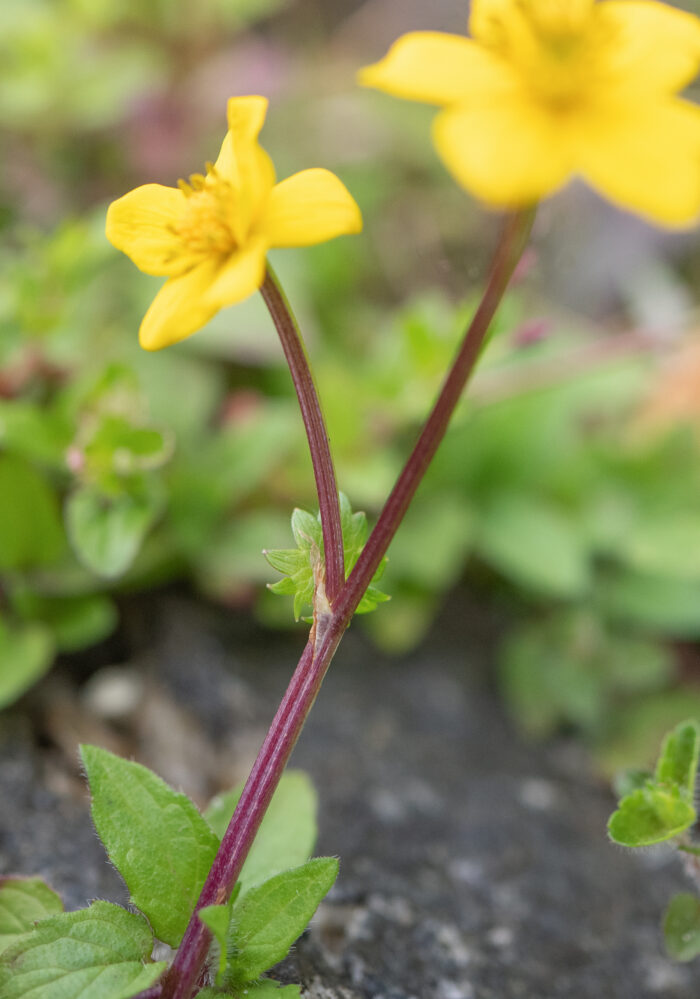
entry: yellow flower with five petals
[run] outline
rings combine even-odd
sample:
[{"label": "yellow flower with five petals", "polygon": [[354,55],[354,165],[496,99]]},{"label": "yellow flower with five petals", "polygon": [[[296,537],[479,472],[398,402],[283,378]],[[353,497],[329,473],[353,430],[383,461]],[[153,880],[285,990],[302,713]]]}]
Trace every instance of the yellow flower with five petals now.
[{"label": "yellow flower with five petals", "polygon": [[242,301],[262,286],[265,276],[267,251],[273,247],[306,246],[326,241],[340,235],[362,231],[362,220],[358,206],[340,180],[326,169],[306,169],[277,184],[273,163],[257,141],[269,103],[261,96],[231,98],[228,103],[228,131],[215,164],[207,164],[207,175],[196,174],[175,189],[157,184],[143,185],[110,204],[106,226],[107,238],[145,273],[168,278],[147,311],[140,328],[140,344],[150,351],[181,341],[202,327],[223,307]]},{"label": "yellow flower with five petals", "polygon": [[488,205],[513,209],[531,204],[555,192],[577,175],[618,205],[667,226],[691,225],[700,215],[700,107],[676,95],[693,80],[700,66],[700,18],[652,0],[471,0],[470,38],[435,32],[411,32],[398,40],[382,61],[361,71],[360,82],[400,97],[439,105],[443,108],[434,121],[433,138],[438,153],[456,180]]}]

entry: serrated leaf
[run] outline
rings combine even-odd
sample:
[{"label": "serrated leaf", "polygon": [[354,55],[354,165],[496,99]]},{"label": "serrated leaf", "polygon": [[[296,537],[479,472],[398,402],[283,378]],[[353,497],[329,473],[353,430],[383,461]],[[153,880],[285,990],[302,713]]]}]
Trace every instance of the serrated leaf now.
[{"label": "serrated leaf", "polygon": [[[242,870],[239,880],[242,892],[280,872],[303,864],[311,855],[317,835],[316,813],[317,809],[317,794],[308,776],[302,771],[289,770],[284,774],[272,799]],[[243,788],[242,784],[231,791],[214,799],[205,813],[205,817],[216,834],[222,838],[228,826]]]},{"label": "serrated leaf", "polygon": [[[318,559],[323,556],[324,549],[320,517],[298,508],[292,514],[292,530],[298,545],[298,549],[265,550],[263,554],[273,567],[286,574],[286,578],[267,586],[273,593],[294,596],[293,613],[296,620],[312,621],[314,619],[302,615],[305,607],[313,605],[316,580],[315,575]],[[354,567],[360,555],[368,534],[367,518],[363,512],[353,513],[347,498],[341,492],[339,496],[346,579]],[[381,562],[355,613],[367,613],[376,609],[378,604],[390,599],[374,585],[382,576],[387,561],[385,557]]]},{"label": "serrated leaf", "polygon": [[690,720],[680,724],[665,737],[656,770],[655,781],[659,783],[675,785],[692,800],[697,772],[700,752],[700,730],[696,721]]},{"label": "serrated leaf", "polygon": [[153,945],[153,937],[146,921],[143,917],[106,902],[98,901],[85,910],[57,915],[44,920],[0,956],[0,994],[3,999],[93,999],[129,999],[150,986],[159,978],[166,966],[164,962],[148,963]]},{"label": "serrated leaf", "polygon": [[666,949],[671,957],[678,961],[687,961],[691,960],[700,954],[700,900],[697,896],[687,893],[683,893],[675,896],[670,902],[665,915],[663,926]]},{"label": "serrated leaf", "polygon": [[233,905],[228,951],[231,956],[226,975],[227,984],[243,983],[255,980],[265,971],[283,959],[296,939],[301,935],[323,898],[333,885],[338,873],[338,861],[334,858],[316,858],[298,868],[281,873],[254,887]]},{"label": "serrated leaf", "polygon": [[217,838],[187,796],[176,792],[147,768],[94,746],[81,746],[81,752],[91,789],[93,821],[111,860],[124,878],[133,902],[148,917],[157,938],[176,948],[184,932],[218,848]]},{"label": "serrated leaf", "polygon": [[66,520],[69,537],[75,553],[84,566],[98,575],[110,578],[120,575],[128,569],[138,553],[146,535],[159,512],[159,505],[146,496],[133,496],[127,493],[118,496],[107,498],[96,491],[86,487],[78,490],[69,497],[66,507]]},{"label": "serrated leaf", "polygon": [[296,507],[293,512],[291,522],[293,534],[296,541],[299,546],[308,549],[312,543],[320,548],[322,541],[322,532],[321,525],[317,517],[309,512]]},{"label": "serrated leaf", "polygon": [[0,878],[0,953],[7,949],[22,935],[33,928],[35,923],[63,911],[63,905],[60,897],[39,878],[11,878]]},{"label": "serrated leaf", "polygon": [[290,549],[288,550],[265,550],[263,553],[266,559],[271,566],[286,575],[292,575],[302,568],[308,560],[306,556],[297,549]]},{"label": "serrated leaf", "polygon": [[0,619],[0,708],[7,706],[29,689],[51,666],[54,653],[54,644],[49,630],[41,624],[31,624],[12,628]]},{"label": "serrated leaf", "polygon": [[692,804],[678,787],[662,788],[650,783],[646,787],[634,791],[622,799],[617,810],[611,817],[608,824],[608,831],[612,839],[621,845],[629,847],[638,847],[651,845],[669,840],[678,835],[696,822],[696,813]]}]

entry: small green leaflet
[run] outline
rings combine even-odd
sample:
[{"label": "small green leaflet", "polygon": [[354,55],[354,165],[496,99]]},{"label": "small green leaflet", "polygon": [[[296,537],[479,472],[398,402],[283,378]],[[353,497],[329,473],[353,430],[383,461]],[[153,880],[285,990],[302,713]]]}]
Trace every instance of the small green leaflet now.
[{"label": "small green leaflet", "polygon": [[[284,774],[274,794],[240,875],[239,882],[242,892],[284,870],[303,864],[311,855],[317,835],[316,815],[317,809],[317,797],[314,787],[306,774],[301,771],[290,770]],[[231,791],[215,798],[205,813],[205,818],[219,838],[223,837],[241,793],[243,784]]]},{"label": "small green leaflet", "polygon": [[691,960],[700,954],[700,900],[697,896],[687,893],[682,893],[675,896],[670,902],[665,915],[663,926],[666,948],[672,958],[679,961],[687,961]]},{"label": "small green leaflet", "polygon": [[0,882],[0,953],[6,950],[23,934],[31,930],[36,922],[63,911],[63,905],[58,895],[39,878],[2,878]]},{"label": "small green leaflet", "polygon": [[0,994],[3,999],[94,999],[129,999],[153,984],[166,968],[165,962],[148,963],[153,945],[153,938],[145,918],[106,902],[98,901],[87,909],[46,918],[34,929],[24,935],[0,957]]},{"label": "small green leaflet", "polygon": [[334,858],[316,858],[298,868],[281,873],[254,887],[233,906],[228,942],[228,964],[225,979],[228,987],[256,980],[262,973],[283,959],[296,939],[301,935],[323,898],[333,885],[338,873],[338,861]]},{"label": "small green leaflet", "polygon": [[649,779],[622,798],[618,809],[609,819],[608,830],[613,841],[625,846],[634,847],[656,844],[673,838],[694,824],[697,818],[694,803],[694,791],[700,747],[700,729],[695,721],[691,720],[680,724],[665,738],[653,780]]},{"label": "small green leaflet", "polygon": [[[292,531],[298,548],[282,550],[267,550],[263,553],[271,566],[284,574],[285,578],[274,584],[268,584],[269,589],[274,593],[294,596],[294,616],[298,621],[305,606],[313,606],[315,583],[314,571],[323,558],[323,539],[320,517],[298,508],[292,514]],[[367,516],[362,512],[354,513],[346,496],[340,492],[339,496],[346,578],[358,560],[368,536]],[[382,576],[386,563],[384,558],[357,609],[357,613],[367,613],[375,609],[378,604],[391,598],[374,585]]]},{"label": "small green leaflet", "polygon": [[218,848],[217,838],[187,796],[176,792],[148,769],[94,746],[82,746],[81,751],[91,789],[93,821],[111,859],[125,880],[133,902],[148,918],[158,939],[174,947],[179,943]]},{"label": "small green leaflet", "polygon": [[680,724],[665,738],[656,770],[655,783],[674,785],[685,791],[692,799],[694,791],[700,752],[700,729],[697,723],[691,720]]}]

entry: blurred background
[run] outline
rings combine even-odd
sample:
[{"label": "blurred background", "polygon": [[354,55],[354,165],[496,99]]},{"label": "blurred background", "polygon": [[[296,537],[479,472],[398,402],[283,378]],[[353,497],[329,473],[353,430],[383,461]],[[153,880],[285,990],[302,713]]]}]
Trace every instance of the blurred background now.
[{"label": "blurred background", "polygon": [[[169,0],[3,0],[0,58],[0,706],[13,702],[49,669],[56,656],[96,646],[120,629],[124,602],[153,589],[177,585],[210,601],[248,612],[270,627],[292,627],[291,601],[265,590],[275,578],[260,549],[291,546],[290,510],[314,505],[313,480],[297,405],[271,322],[257,299],[220,313],[205,330],[173,349],[150,355],[137,348],[138,325],[160,282],[139,273],[103,236],[106,204],[143,182],[173,185],[215,158],[225,131],[226,99],[235,94],[262,93],[272,101],[262,140],[282,177],[313,165],[332,169],[345,181],[364,211],[365,233],[320,247],[271,255],[307,338],[334,446],[340,487],[372,519],[396,477],[479,294],[500,223],[453,184],[427,141],[432,110],[355,87],[355,70],[379,57],[401,32],[419,27],[464,32],[469,7],[459,0]],[[493,674],[516,724],[536,737],[572,730],[587,741],[604,771],[644,762],[669,724],[700,711],[700,329],[697,295],[700,255],[697,233],[662,234],[575,185],[540,209],[533,242],[497,322],[479,373],[396,541],[381,585],[393,599],[360,622],[380,649],[399,655],[421,642],[448,593],[458,586],[495,613],[499,650]]]}]

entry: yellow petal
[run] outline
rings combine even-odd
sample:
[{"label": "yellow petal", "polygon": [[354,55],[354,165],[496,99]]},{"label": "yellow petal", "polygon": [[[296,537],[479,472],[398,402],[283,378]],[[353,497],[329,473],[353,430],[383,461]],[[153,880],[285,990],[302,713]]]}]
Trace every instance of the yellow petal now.
[{"label": "yellow petal", "polygon": [[252,240],[242,249],[232,255],[221,268],[205,294],[206,303],[218,309],[240,302],[258,290],[264,281],[266,265],[266,253],[269,245],[262,237]]},{"label": "yellow petal", "polygon": [[556,120],[536,105],[525,100],[514,100],[502,104],[480,108],[449,108],[438,115],[433,125],[433,139],[439,154],[454,177],[466,189],[491,206],[513,208],[530,204],[552,193],[564,184],[571,172],[571,161],[567,143]]},{"label": "yellow petal", "polygon": [[641,103],[638,108],[613,108],[579,123],[577,156],[580,173],[593,186],[618,205],[660,224],[673,227],[690,225],[700,217],[700,107],[678,98],[652,103]]},{"label": "yellow petal", "polygon": [[257,96],[229,98],[228,107],[228,130],[215,165],[215,174],[230,183],[237,195],[236,217],[234,226],[236,239],[241,245],[245,243],[250,229],[275,182],[275,171],[271,159],[257,141],[264,122],[268,105],[267,99]]},{"label": "yellow petal", "polygon": [[679,91],[694,79],[700,68],[700,18],[653,0],[608,0],[596,5],[595,15],[603,38],[607,35],[611,40],[605,67],[615,87],[623,87],[639,100],[648,92],[673,93]]},{"label": "yellow petal", "polygon": [[487,45],[502,45],[513,32],[518,32],[525,23],[548,34],[563,34],[580,31],[597,5],[594,0],[472,0],[469,23],[470,35]]},{"label": "yellow petal", "polygon": [[260,230],[269,241],[270,245],[278,247],[307,246],[327,241],[340,235],[360,232],[362,228],[362,218],[358,206],[342,182],[328,170],[317,168],[302,171],[288,178],[275,186],[270,194],[264,214],[260,221]]},{"label": "yellow petal", "polygon": [[219,309],[219,305],[208,300],[207,295],[221,269],[221,261],[215,257],[204,261],[181,276],[170,278],[159,291],[142,321],[139,333],[141,347],[147,350],[157,350],[181,341],[205,325]]},{"label": "yellow petal", "polygon": [[156,184],[149,184],[137,188],[109,205],[106,223],[106,236],[114,246],[129,256],[139,269],[148,274],[159,276],[179,274],[189,264],[186,251],[175,232],[175,228],[184,210],[186,199],[180,190]]},{"label": "yellow petal", "polygon": [[375,88],[399,97],[441,105],[446,105],[467,100],[473,92],[502,94],[507,93],[517,85],[510,68],[495,55],[466,37],[435,32],[412,32],[397,40],[382,61],[360,70],[358,78],[362,85]]}]

